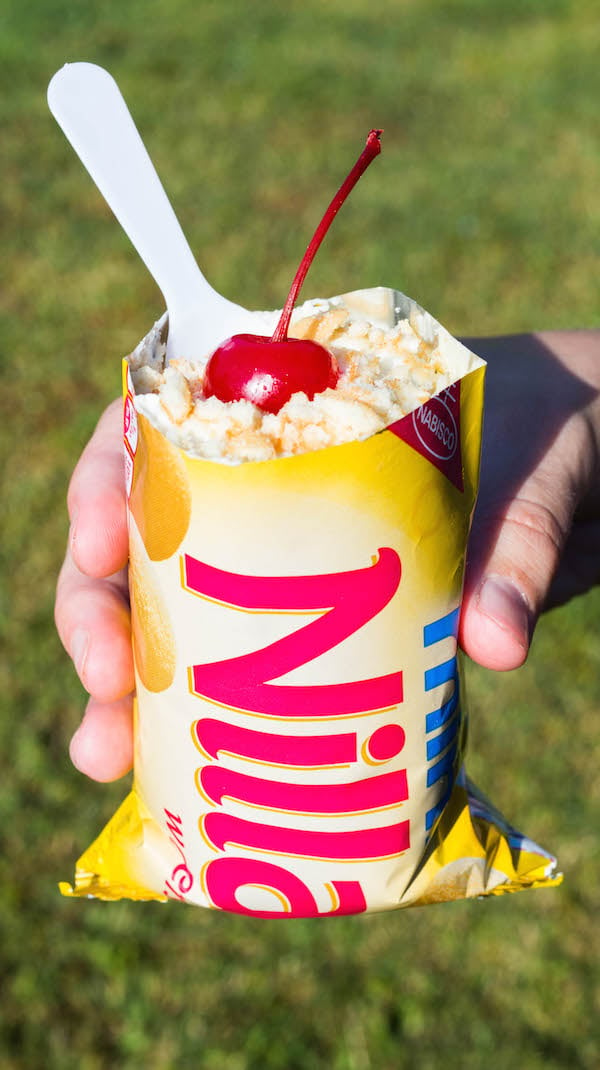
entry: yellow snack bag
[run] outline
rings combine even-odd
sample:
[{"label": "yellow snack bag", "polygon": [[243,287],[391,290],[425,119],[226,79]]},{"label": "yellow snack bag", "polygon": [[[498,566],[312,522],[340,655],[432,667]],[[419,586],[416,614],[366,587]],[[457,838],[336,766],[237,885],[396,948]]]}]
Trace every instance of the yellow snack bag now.
[{"label": "yellow snack bag", "polygon": [[78,863],[74,887],[61,885],[64,894],[104,898],[171,899],[268,918],[360,913],[559,883],[554,858],[511,827],[471,785],[464,771],[465,724],[456,647],[466,545],[478,485],[485,366],[412,301],[395,291],[375,290],[348,296],[356,307],[387,309],[393,326],[402,317],[417,317],[437,338],[452,374],[448,386],[381,431],[360,440],[239,465],[193,456],[173,443],[140,412],[128,364],[124,363],[126,477],[129,505],[132,620],[137,682],[134,785],[120,809]]}]

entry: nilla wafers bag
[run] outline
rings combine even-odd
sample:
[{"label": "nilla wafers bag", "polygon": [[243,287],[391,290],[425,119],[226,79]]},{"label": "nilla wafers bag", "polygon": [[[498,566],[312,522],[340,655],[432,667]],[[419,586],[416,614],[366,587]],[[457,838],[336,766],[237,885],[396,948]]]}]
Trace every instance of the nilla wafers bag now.
[{"label": "nilla wafers bag", "polygon": [[416,315],[438,339],[451,371],[449,385],[390,426],[363,439],[265,460],[230,463],[193,456],[172,442],[140,412],[128,363],[124,363],[125,450],[130,532],[130,584],[137,687],[134,786],[116,814],[78,862],[74,886],[61,885],[64,894],[109,899],[170,899],[267,918],[359,913],[557,884],[555,859],[511,827],[475,789],[463,769],[466,726],[456,649],[466,544],[478,486],[485,366],[412,301],[395,291],[362,291],[364,308],[388,294],[391,322]]}]

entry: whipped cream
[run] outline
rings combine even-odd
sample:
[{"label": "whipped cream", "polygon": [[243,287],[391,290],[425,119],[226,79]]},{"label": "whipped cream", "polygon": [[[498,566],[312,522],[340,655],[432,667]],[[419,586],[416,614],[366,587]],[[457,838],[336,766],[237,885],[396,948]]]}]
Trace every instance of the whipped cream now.
[{"label": "whipped cream", "polygon": [[[136,394],[136,408],[167,438],[192,456],[230,463],[262,461],[368,438],[414,410],[469,370],[476,359],[413,301],[393,289],[377,288],[326,299],[308,301],[294,311],[289,336],[314,339],[335,355],[341,374],[335,387],[309,398],[303,393],[295,393],[277,414],[266,413],[247,401],[224,402],[203,396],[204,372],[210,353],[202,363],[176,359],[166,364],[166,318],[159,321],[128,359]],[[256,312],[254,333],[270,335],[278,322],[280,312]]]}]

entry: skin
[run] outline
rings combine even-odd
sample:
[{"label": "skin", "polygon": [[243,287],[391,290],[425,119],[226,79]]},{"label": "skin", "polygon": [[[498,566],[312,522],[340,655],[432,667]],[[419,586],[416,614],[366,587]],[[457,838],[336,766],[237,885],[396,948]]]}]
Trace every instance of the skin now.
[{"label": "skin", "polygon": [[[513,670],[525,662],[537,619],[543,610],[561,604],[599,583],[600,576],[600,331],[575,331],[465,340],[466,344],[488,361],[487,392],[480,493],[470,538],[459,640],[464,651],[477,663],[494,670]],[[115,401],[103,414],[74,471],[68,493],[70,528],[66,557],[58,579],[55,614],[58,632],[90,697],[82,722],[71,742],[70,755],[77,769],[99,781],[111,781],[125,774],[132,766],[132,697],[134,681],[127,582],[127,537],[121,442],[121,401]]]}]

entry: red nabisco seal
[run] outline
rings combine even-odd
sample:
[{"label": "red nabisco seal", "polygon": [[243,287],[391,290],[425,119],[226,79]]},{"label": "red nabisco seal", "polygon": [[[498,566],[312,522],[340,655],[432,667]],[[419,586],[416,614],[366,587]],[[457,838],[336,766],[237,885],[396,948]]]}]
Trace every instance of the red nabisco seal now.
[{"label": "red nabisco seal", "polygon": [[135,456],[138,440],[138,424],[137,415],[132,397],[127,395],[124,405],[124,437],[130,448],[133,456]]},{"label": "red nabisco seal", "polygon": [[440,460],[449,461],[455,453],[458,443],[458,435],[455,421],[449,407],[441,397],[434,397],[431,401],[412,413],[413,426],[425,450]]},{"label": "red nabisco seal", "polygon": [[[133,460],[137,451],[138,437],[138,421],[132,395],[129,391],[125,396],[123,414],[124,454],[125,484],[127,499],[130,495],[133,481]],[[128,386],[130,381],[130,376],[128,371]]]},{"label": "red nabisco seal", "polygon": [[462,492],[464,488],[463,480],[460,432],[460,380],[442,391],[412,413],[389,427],[392,432],[429,460]]}]

